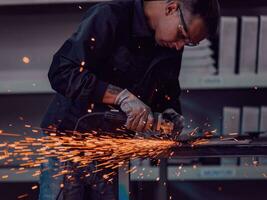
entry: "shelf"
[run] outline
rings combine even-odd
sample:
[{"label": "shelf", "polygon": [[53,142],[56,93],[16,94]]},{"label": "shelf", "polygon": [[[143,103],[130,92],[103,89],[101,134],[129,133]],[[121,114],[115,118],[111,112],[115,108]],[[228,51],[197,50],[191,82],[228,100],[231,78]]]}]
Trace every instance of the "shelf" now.
[{"label": "shelf", "polygon": [[14,169],[16,170],[11,170],[11,168],[1,168],[0,171],[0,177],[6,176],[7,174],[8,178],[5,179],[3,178],[0,179],[0,183],[7,182],[38,182],[39,180],[39,176],[32,176],[39,170],[41,169],[37,168],[27,168],[25,171],[25,172],[17,174],[19,172],[19,168]]},{"label": "shelf", "polygon": [[49,93],[53,93],[53,90],[52,90],[47,77],[47,71],[31,70],[18,71],[12,70],[14,71],[1,71],[0,74],[0,94],[28,94]]},{"label": "shelf", "polygon": [[204,89],[202,90],[209,89],[236,89],[263,88],[267,88],[267,74],[256,75],[252,74],[244,74],[242,75],[215,75],[203,76],[199,75],[199,76],[195,75],[189,76],[191,75],[181,75],[180,80],[180,84],[183,89]]},{"label": "shelf", "polygon": [[[202,166],[198,167],[186,166],[182,167],[177,166],[177,167],[172,166],[167,168],[168,181],[182,181],[189,180],[187,181],[216,180],[266,180],[267,178],[266,169],[267,171],[267,166],[209,166]],[[131,174],[130,179],[132,181],[159,181],[159,167],[137,167],[136,172]]]},{"label": "shelf", "polygon": [[195,181],[204,180],[250,180],[255,179],[260,180],[264,180],[267,178],[265,173],[266,173],[267,166],[237,166],[239,167],[233,166],[210,166],[206,167],[199,167],[195,168],[191,167],[184,167],[180,170],[176,167],[169,167],[168,170],[168,180],[170,181],[183,180],[197,180]]},{"label": "shelf", "polygon": [[0,2],[0,6],[4,6],[19,5],[31,5],[48,4],[59,4],[76,3],[89,3],[100,2],[109,1],[107,0],[1,0]]},{"label": "shelf", "polygon": [[[258,88],[267,88],[267,80],[266,75],[238,75],[216,76],[202,76],[204,77],[194,75],[194,76],[180,76],[180,82],[182,89],[200,90],[217,89],[248,89],[257,87]],[[0,76],[0,94],[22,94],[49,93],[53,93],[49,82],[47,76],[47,71],[45,70],[42,71],[38,70],[11,70],[9,71],[1,71]]]},{"label": "shelf", "polygon": [[[267,171],[267,166],[209,166],[191,167],[193,166],[176,167],[172,166],[167,168],[168,176],[168,181],[183,181],[188,180],[192,181],[211,180],[266,180],[267,178],[266,169]],[[40,169],[34,168],[29,169],[24,173],[18,174],[14,173],[19,170],[12,171],[8,168],[1,168],[0,173],[1,177],[5,175],[9,175],[7,179],[1,179],[0,182],[37,182],[40,178],[37,176],[31,176]],[[135,172],[130,174],[130,181],[159,181],[159,167],[151,167],[137,167]]]}]

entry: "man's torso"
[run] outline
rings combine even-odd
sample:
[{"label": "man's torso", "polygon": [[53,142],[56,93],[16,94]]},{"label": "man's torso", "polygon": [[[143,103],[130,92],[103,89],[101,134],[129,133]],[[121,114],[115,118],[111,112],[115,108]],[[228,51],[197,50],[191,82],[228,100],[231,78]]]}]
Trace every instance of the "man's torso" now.
[{"label": "man's torso", "polygon": [[[155,96],[158,89],[167,82],[174,81],[178,82],[178,78],[182,53],[183,52],[160,47],[155,42],[153,36],[148,36],[146,29],[144,32],[140,31],[145,24],[140,24],[144,16],[140,16],[140,10],[137,11],[136,1],[130,0],[132,1],[123,1],[104,3],[110,7],[110,12],[105,14],[114,16],[119,20],[115,22],[117,27],[116,38],[111,52],[107,59],[95,62],[96,67],[91,69],[97,78],[119,87],[126,88],[138,96],[148,105],[155,109],[152,111],[160,110],[161,104],[158,109],[155,105]],[[50,106],[46,115],[43,120],[42,127],[47,127],[50,125],[58,126],[60,124],[64,128],[68,129],[74,125],[68,127],[64,125],[64,117],[71,115],[78,118],[87,113],[88,108],[84,108],[75,102],[68,99],[59,94],[57,94]],[[95,111],[103,111],[109,109],[109,107],[102,104],[94,105],[93,113]],[[101,9],[101,5],[97,5],[94,9]]]}]

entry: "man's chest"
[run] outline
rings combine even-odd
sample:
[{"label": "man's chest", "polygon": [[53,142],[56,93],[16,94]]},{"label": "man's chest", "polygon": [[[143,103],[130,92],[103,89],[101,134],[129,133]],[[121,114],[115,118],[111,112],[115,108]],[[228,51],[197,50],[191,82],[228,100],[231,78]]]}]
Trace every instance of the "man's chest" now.
[{"label": "man's chest", "polygon": [[155,44],[153,41],[149,40],[130,38],[132,39],[122,42],[115,46],[108,60],[109,69],[111,76],[110,78],[115,82],[120,85],[133,85],[138,83],[144,76],[149,69],[153,60],[154,60],[156,56],[155,51]]}]

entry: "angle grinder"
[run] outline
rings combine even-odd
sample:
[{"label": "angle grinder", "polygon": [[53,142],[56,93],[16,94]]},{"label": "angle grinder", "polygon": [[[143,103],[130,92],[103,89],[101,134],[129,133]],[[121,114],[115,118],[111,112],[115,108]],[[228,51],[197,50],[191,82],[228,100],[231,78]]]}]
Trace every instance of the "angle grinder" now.
[{"label": "angle grinder", "polygon": [[[126,129],[125,125],[127,120],[127,117],[125,113],[121,111],[112,109],[108,111],[102,112],[95,112],[89,113],[81,117],[77,121],[77,118],[69,116],[67,120],[70,121],[63,124],[73,124],[73,122],[77,122],[73,130],[80,132],[87,132],[93,130],[97,132],[101,132],[120,133],[124,134],[126,133],[130,135],[137,135],[135,134],[146,136],[161,136],[166,137],[175,135],[176,136],[180,134],[176,130],[175,124],[171,120],[171,116],[167,113],[153,113],[154,120],[150,130],[145,133],[139,133]],[[72,129],[67,129],[70,130]]]}]

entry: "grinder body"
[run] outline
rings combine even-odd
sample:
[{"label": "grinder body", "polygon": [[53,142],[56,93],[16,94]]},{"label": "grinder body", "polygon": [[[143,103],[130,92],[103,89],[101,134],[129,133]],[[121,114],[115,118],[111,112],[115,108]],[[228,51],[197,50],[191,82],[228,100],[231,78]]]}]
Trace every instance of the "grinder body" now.
[{"label": "grinder body", "polygon": [[[135,135],[136,132],[126,129],[124,125],[125,125],[127,120],[127,116],[124,112],[117,110],[110,110],[110,111],[91,113],[86,114],[78,119],[73,116],[69,116],[66,120],[64,124],[74,124],[71,122],[75,121],[76,126],[69,130],[77,131],[81,133],[84,132],[89,132],[93,130],[99,132],[104,132],[117,133],[115,134],[121,133],[125,134],[126,133],[130,135]],[[167,136],[172,134],[174,128],[174,124],[167,118],[169,117],[164,114],[158,113],[153,113],[154,120],[149,134],[158,135],[163,135]]]},{"label": "grinder body", "polygon": [[[167,118],[169,117],[160,113],[155,113],[153,114],[154,120],[151,129],[151,131],[157,132],[159,133],[168,134],[172,133],[174,129],[174,124]],[[119,123],[121,127],[122,126],[125,124],[126,124],[127,118],[126,114],[120,111],[116,110],[113,110],[105,112],[104,117],[105,120],[109,120],[112,123]]]}]

